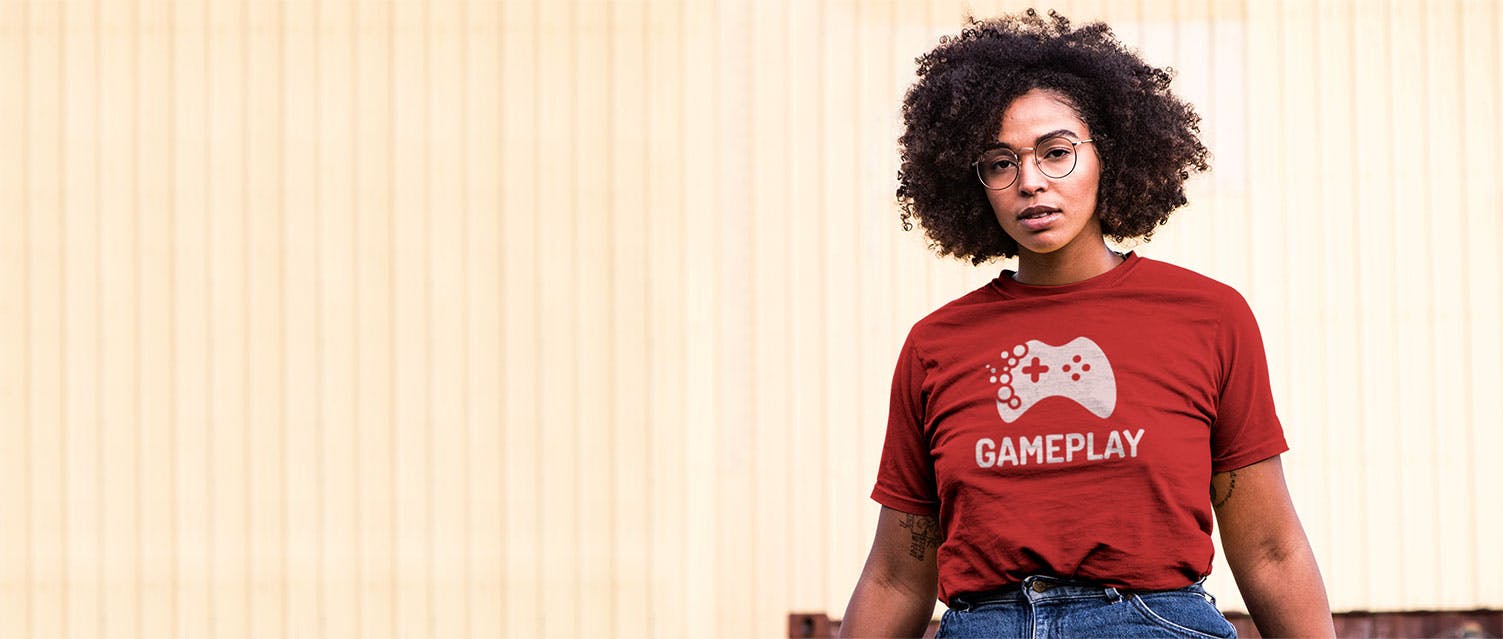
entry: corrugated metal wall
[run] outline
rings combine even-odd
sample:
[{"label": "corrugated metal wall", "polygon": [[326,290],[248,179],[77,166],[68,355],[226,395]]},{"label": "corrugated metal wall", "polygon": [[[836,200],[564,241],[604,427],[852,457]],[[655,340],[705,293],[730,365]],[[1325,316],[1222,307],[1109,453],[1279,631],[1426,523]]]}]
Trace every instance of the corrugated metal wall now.
[{"label": "corrugated metal wall", "polygon": [[[984,16],[1022,4],[888,1],[215,3],[142,1],[0,4],[0,576],[0,636],[564,636],[783,635],[790,610],[842,611],[869,544],[877,507],[866,498],[879,453],[891,364],[908,326],[930,309],[996,274],[927,256],[920,235],[900,232],[893,202],[898,105],[917,57],[972,10]],[[1499,453],[1503,451],[1503,287],[1500,170],[1503,166],[1503,12],[1495,2],[1145,2],[1062,2],[1074,18],[1106,18],[1153,62],[1178,68],[1178,90],[1200,107],[1216,169],[1143,254],[1187,265],[1240,287],[1261,318],[1292,451],[1285,465],[1337,609],[1503,607]],[[1240,605],[1223,564],[1211,584],[1229,609]]]}]

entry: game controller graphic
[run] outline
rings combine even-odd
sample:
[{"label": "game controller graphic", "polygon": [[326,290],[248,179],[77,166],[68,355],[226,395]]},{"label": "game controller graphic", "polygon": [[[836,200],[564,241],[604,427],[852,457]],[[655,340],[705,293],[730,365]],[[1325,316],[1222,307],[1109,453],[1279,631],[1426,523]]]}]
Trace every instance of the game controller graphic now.
[{"label": "game controller graphic", "polygon": [[1114,412],[1116,400],[1116,385],[1112,367],[1099,345],[1089,338],[1079,337],[1061,346],[1053,346],[1038,340],[1030,340],[1001,353],[1002,365],[998,367],[989,366],[991,383],[1001,384],[996,395],[996,405],[1003,422],[1012,423],[1041,400],[1050,397],[1069,398],[1099,418],[1107,418]]}]

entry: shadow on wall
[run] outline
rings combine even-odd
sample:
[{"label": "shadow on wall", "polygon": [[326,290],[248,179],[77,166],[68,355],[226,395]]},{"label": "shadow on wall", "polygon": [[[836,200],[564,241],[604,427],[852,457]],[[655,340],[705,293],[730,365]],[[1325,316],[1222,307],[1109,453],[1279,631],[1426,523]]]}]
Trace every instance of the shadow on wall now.
[{"label": "shadow on wall", "polygon": [[[1351,612],[1335,613],[1334,618],[1337,636],[1347,638],[1394,637],[1503,638],[1503,610],[1474,610],[1467,611]],[[791,613],[789,617],[789,637],[795,639],[820,639],[838,636],[840,621],[820,613]],[[1238,636],[1247,639],[1256,639],[1261,637],[1248,615],[1241,613],[1228,613],[1227,617],[1237,629]],[[939,624],[936,620],[931,622],[924,635],[926,639],[934,637]]]}]

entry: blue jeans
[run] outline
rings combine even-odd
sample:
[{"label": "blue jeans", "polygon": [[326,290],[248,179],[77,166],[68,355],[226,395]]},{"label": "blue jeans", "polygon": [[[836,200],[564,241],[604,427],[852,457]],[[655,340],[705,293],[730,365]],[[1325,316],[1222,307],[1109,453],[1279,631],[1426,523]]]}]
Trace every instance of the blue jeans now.
[{"label": "blue jeans", "polygon": [[1024,637],[1037,638],[1060,637],[1181,637],[1235,639],[1236,631],[1215,606],[1214,599],[1198,582],[1179,590],[1144,592],[1123,591],[1114,588],[1074,583],[1050,577],[1027,577],[1019,587],[972,596],[962,595],[952,598],[951,607],[943,615],[936,639],[979,637]]}]

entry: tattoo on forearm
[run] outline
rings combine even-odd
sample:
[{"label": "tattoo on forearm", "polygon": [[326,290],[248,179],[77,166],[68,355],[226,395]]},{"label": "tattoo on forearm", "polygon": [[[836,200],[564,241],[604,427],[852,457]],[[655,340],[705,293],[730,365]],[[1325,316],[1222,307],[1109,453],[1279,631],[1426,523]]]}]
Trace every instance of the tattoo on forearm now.
[{"label": "tattoo on forearm", "polygon": [[909,553],[914,559],[923,560],[931,548],[936,550],[943,539],[936,518],[905,514],[899,525],[909,530],[911,535]]},{"label": "tattoo on forearm", "polygon": [[1228,474],[1228,483],[1224,492],[1219,495],[1213,479],[1210,491],[1211,500],[1214,508],[1219,508],[1226,504],[1232,495],[1236,487],[1237,471],[1230,471]]}]

